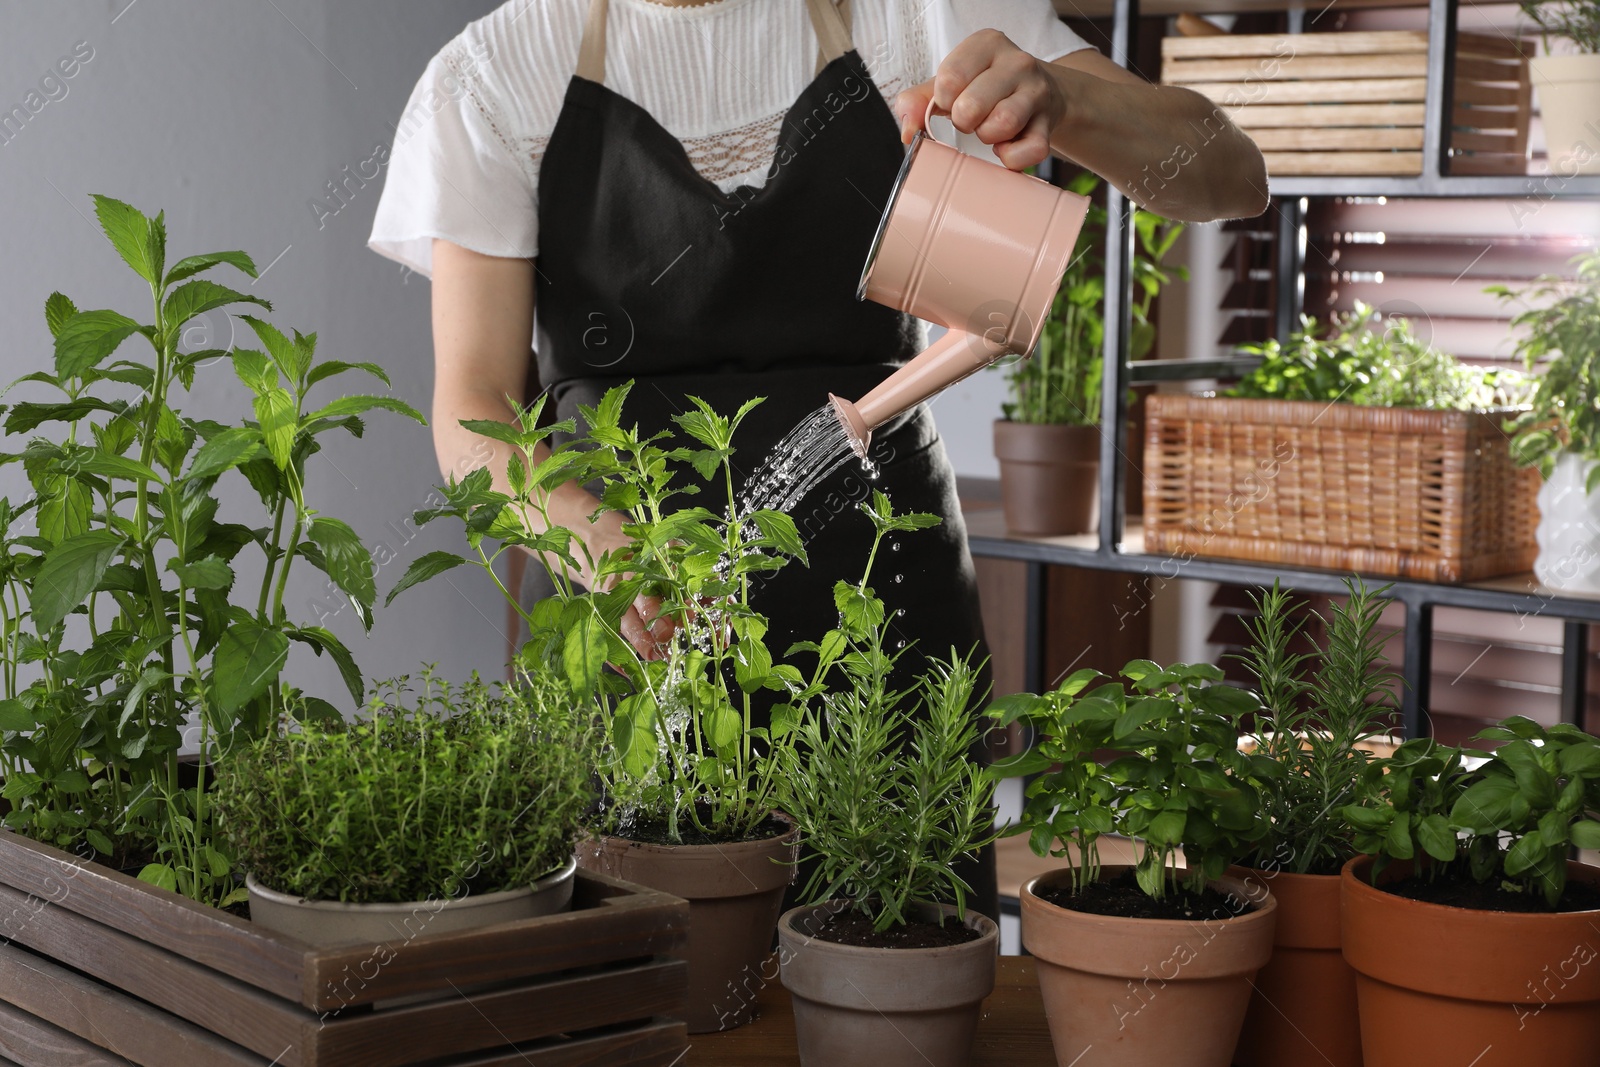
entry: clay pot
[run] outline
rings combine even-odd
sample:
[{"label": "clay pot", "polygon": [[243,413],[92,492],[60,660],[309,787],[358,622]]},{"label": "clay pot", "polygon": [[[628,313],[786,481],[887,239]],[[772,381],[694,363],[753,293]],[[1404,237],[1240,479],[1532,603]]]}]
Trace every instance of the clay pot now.
[{"label": "clay pot", "polygon": [[[1022,942],[1038,960],[1038,978],[1059,1067],[1228,1067],[1250,999],[1252,978],[1271,955],[1277,905],[1270,894],[1253,899],[1243,881],[1225,876],[1213,886],[1252,903],[1256,910],[1242,916],[1225,909],[1219,916],[1198,921],[1136,919],[1081,913],[1050,904],[1035,895],[1042,888],[1071,885],[1072,871],[1058,869],[1031,880],[1021,891]],[[1110,878],[1130,868],[1106,865],[1103,877]]]},{"label": "clay pot", "polygon": [[689,988],[684,1017],[690,1033],[706,1033],[738,1027],[750,1022],[763,962],[769,955],[785,889],[795,878],[799,833],[787,817],[777,816],[791,827],[787,833],[763,840],[714,845],[665,846],[612,837],[583,841],[577,851],[577,865],[683,898],[690,903],[690,927],[686,947],[680,955],[689,964]]},{"label": "clay pot", "polygon": [[[999,932],[995,922],[969,909],[965,922],[982,936],[960,945],[918,949],[873,948],[838,944],[812,938],[810,931],[845,905],[838,902],[794,908],[782,916],[779,926],[781,980],[792,996],[801,1067],[838,1067],[845,1064],[869,1064],[873,1067],[964,1067],[969,1061],[982,1002],[994,988]],[[920,909],[915,917],[924,921],[956,914],[953,906]]]},{"label": "clay pot", "polygon": [[[1600,1053],[1600,911],[1523,914],[1474,910],[1410,900],[1370,885],[1371,857],[1358,857],[1345,866],[1341,875],[1344,956],[1356,971],[1365,1067],[1415,1067],[1419,1064],[1460,1064],[1475,1067],[1517,1067],[1592,1064]],[[1569,862],[1569,879],[1600,885],[1600,868]]]},{"label": "clay pot", "polygon": [[1272,959],[1259,971],[1234,1059],[1235,1067],[1279,1067],[1286,1064],[1325,1064],[1329,1067],[1362,1067],[1362,1055],[1354,972],[1341,953],[1340,899],[1341,879],[1337,874],[1317,875],[1240,869],[1234,872],[1251,890],[1253,900],[1269,889],[1278,906]]},{"label": "clay pot", "polygon": [[1098,528],[1100,427],[1020,423],[996,419],[994,426],[994,449],[1000,464],[1002,501],[1008,531],[1032,537],[1092,533]]}]

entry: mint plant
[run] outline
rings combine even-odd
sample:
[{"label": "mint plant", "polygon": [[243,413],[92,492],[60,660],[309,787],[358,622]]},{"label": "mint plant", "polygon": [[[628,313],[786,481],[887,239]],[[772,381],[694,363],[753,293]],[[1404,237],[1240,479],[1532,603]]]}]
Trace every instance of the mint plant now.
[{"label": "mint plant", "polygon": [[[213,905],[238,899],[229,857],[216,843],[207,789],[208,765],[243,736],[260,735],[291,705],[313,715],[337,716],[334,706],[281,680],[292,641],[332,657],[357,704],[365,688],[349,651],[330,630],[291,621],[283,598],[296,561],[323,571],[349,597],[367,626],[375,594],[370,556],[350,526],[309,506],[305,490],[306,462],[329,430],[362,435],[364,413],[380,407],[423,421],[415,410],[390,395],[358,395],[311,402],[317,385],[353,370],[389,381],[376,365],[316,359],[316,335],[284,334],[263,319],[243,315],[264,349],[179,351],[184,324],[211,310],[269,302],[198,276],[224,265],[255,277],[251,257],[239,251],[200,254],[167,265],[164,215],[149,218],[125,203],[97,195],[96,213],[109,242],[149,291],[149,322],[111,310],[81,310],[61,292],[48,298],[44,314],[55,344],[55,368],[18,379],[55,390],[57,399],[0,406],[13,450],[0,454],[0,464],[20,463],[34,492],[27,502],[0,499],[0,761],[7,826],[42,841],[124,865],[145,861],[139,877]],[[252,394],[252,418],[231,424],[184,415],[173,404],[211,362],[228,363]],[[220,519],[217,485],[241,477],[258,495],[269,524],[257,527]],[[257,589],[236,586],[236,558],[247,549],[261,554],[265,565]],[[180,773],[179,751],[188,740],[198,745],[198,778],[190,785]],[[135,336],[150,345],[146,357],[112,359]]]},{"label": "mint plant", "polygon": [[879,546],[888,533],[921,529],[939,522],[935,515],[894,515],[885,494],[876,491],[870,503],[858,505],[874,524],[874,542],[862,580],[834,586],[841,624],[817,642],[798,646],[819,658],[811,680],[793,699],[800,708],[797,746],[780,749],[779,802],[800,828],[804,851],[817,861],[803,893],[813,903],[844,900],[880,932],[913,921],[916,906],[952,902],[963,916],[969,887],[953,866],[994,839],[993,782],[971,756],[978,740],[978,724],[971,712],[978,676],[966,657],[952,648],[947,659],[933,658],[911,692],[890,689],[890,675],[904,649],[888,650],[892,620],[868,583]]},{"label": "mint plant", "polygon": [[[1030,750],[995,764],[989,772],[996,778],[1037,775],[1027,788],[1022,816],[1007,832],[1029,834],[1031,847],[1038,855],[1072,856],[1072,887],[1076,894],[1100,879],[1099,837],[1116,833],[1137,842],[1136,881],[1146,895],[1160,901],[1177,888],[1196,894],[1256,847],[1265,830],[1258,814],[1257,776],[1275,773],[1269,760],[1239,752],[1240,721],[1260,707],[1254,695],[1223,683],[1223,671],[1210,664],[1179,664],[1164,668],[1148,660],[1135,660],[1123,667],[1122,679],[1084,691],[1101,674],[1092,668],[1074,672],[1054,691],[1040,695],[1022,693],[1000,698],[986,714],[1002,726],[1021,721],[1039,738]],[[1102,750],[1121,754],[1104,765],[1095,758]],[[1180,848],[1187,863],[1186,873],[1176,866]]]},{"label": "mint plant", "polygon": [[[787,702],[775,706],[768,727],[757,726],[755,698],[765,691],[781,696],[804,683],[797,667],[776,661],[765,643],[768,620],[750,606],[752,579],[807,556],[791,518],[775,510],[741,511],[730,463],[736,429],[759,399],[726,418],[695,397],[692,410],[673,417],[688,443],[665,433],[647,437],[620,422],[630,384],[608,391],[598,405],[579,409],[587,431],[534,465],[524,459],[556,431],[575,432],[573,419],[541,428],[542,396],[513,422],[465,421],[463,426],[518,449],[506,472],[509,493],[494,489],[491,470],[482,467],[442,488],[446,504],[416,514],[419,525],[447,517],[463,523],[470,555],[435,551],[416,560],[386,598],[459,565],[476,564],[499,585],[493,565],[507,551],[529,551],[548,572],[557,593],[526,610],[504,585],[500,591],[522,616],[531,635],[517,658],[529,670],[548,664],[563,672],[576,695],[595,704],[609,740],[599,764],[609,828],[623,834],[658,828],[670,842],[680,842],[689,828],[716,839],[738,839],[752,833],[769,815],[776,789],[777,750],[792,743],[797,714]],[[581,539],[552,521],[546,503],[553,489],[570,480],[601,483],[603,508],[624,513],[630,548],[593,560]],[[643,659],[620,632],[620,619],[639,594],[657,595],[679,628],[658,659]],[[722,497],[717,508],[677,505],[704,488]],[[577,583],[577,552],[581,552],[598,588],[586,591]]]}]

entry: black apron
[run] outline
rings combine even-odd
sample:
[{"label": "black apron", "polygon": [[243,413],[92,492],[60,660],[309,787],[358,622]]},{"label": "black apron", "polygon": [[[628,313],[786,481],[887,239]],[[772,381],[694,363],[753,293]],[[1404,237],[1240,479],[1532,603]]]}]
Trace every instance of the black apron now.
[{"label": "black apron", "polygon": [[[767,398],[743,423],[734,441],[736,482],[748,476],[779,439],[834,393],[853,399],[862,395],[917,352],[919,330],[913,317],[855,297],[859,273],[904,154],[896,121],[853,47],[844,18],[829,0],[805,0],[819,41],[819,72],[789,109],[765,185],[722,192],[694,169],[683,145],[644,109],[603,85],[606,0],[594,0],[580,58],[542,161],[538,190],[540,249],[536,271],[537,373],[559,420],[574,416],[615,384],[635,380],[624,415],[647,433],[677,429],[671,420],[694,394],[728,415],[754,395]],[[927,408],[921,404],[874,433],[875,482],[850,461],[802,500],[792,513],[807,546],[810,568],[793,561],[752,593],[752,606],[771,620],[767,643],[778,658],[794,641],[816,640],[837,623],[832,584],[859,578],[871,544],[872,524],[854,507],[876,487],[887,493],[897,512],[934,512],[944,519],[938,528],[895,536],[877,560],[870,583],[893,617],[893,641],[915,646],[901,661],[895,685],[909,687],[927,656],[948,656],[952,649],[986,659],[974,574],[950,465]],[[979,870],[966,872],[979,911],[996,914],[992,852]],[[549,594],[543,568],[529,567],[524,597]],[[716,509],[721,497],[708,485],[699,499]]]}]

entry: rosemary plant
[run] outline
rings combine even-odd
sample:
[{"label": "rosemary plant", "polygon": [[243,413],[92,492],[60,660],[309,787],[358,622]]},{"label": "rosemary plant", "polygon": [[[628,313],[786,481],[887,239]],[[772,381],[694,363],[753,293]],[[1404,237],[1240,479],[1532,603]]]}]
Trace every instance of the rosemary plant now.
[{"label": "rosemary plant", "polygon": [[1248,862],[1261,869],[1285,869],[1293,873],[1334,874],[1355,851],[1344,808],[1354,800],[1357,781],[1371,757],[1363,745],[1385,732],[1384,720],[1393,710],[1389,687],[1397,678],[1383,659],[1383,640],[1376,630],[1387,587],[1371,591],[1358,580],[1348,579],[1349,599],[1324,620],[1327,641],[1319,656],[1314,685],[1305,676],[1304,666],[1312,656],[1291,651],[1304,625],[1295,616],[1293,600],[1277,585],[1255,600],[1260,615],[1247,625],[1253,641],[1240,657],[1257,676],[1263,706],[1256,716],[1257,751],[1272,762],[1258,778],[1258,796],[1267,830]]},{"label": "rosemary plant", "polygon": [[[436,551],[417,560],[387,597],[457,565],[477,564],[499,585],[493,565],[504,552],[529,550],[549,572],[557,593],[527,611],[503,585],[500,590],[526,621],[531,636],[518,657],[529,670],[548,664],[563,672],[577,696],[595,703],[609,739],[599,764],[609,828],[624,834],[650,827],[677,843],[690,828],[713,839],[740,839],[755,830],[772,810],[778,762],[772,753],[792,743],[796,714],[786,703],[773,710],[769,727],[757,726],[755,696],[764,690],[783,695],[803,682],[796,667],[776,662],[764,642],[768,621],[750,606],[751,577],[807,558],[796,527],[787,515],[773,510],[740,511],[732,476],[733,435],[757,399],[727,418],[693,397],[694,409],[673,418],[693,444],[673,446],[666,434],[646,438],[620,421],[629,386],[621,386],[581,413],[588,431],[532,467],[519,457],[508,465],[509,494],[493,489],[490,470],[481,468],[443,488],[448,503],[415,516],[420,524],[448,516],[464,523],[471,556]],[[587,561],[599,591],[581,589],[576,580],[581,539],[551,520],[546,503],[555,486],[571,480],[601,483],[603,506],[625,513],[629,549]],[[658,659],[644,660],[620,633],[621,616],[644,590],[659,596],[679,628]],[[542,396],[511,425],[492,421],[466,421],[467,428],[514,446],[525,456],[556,431],[574,432],[571,419],[541,429]],[[702,487],[679,480],[686,468],[725,499],[719,511],[676,505]]]},{"label": "rosemary plant", "polygon": [[[328,629],[292,622],[284,599],[289,575],[298,560],[323,571],[351,600],[366,626],[375,594],[370,556],[349,525],[312,507],[306,494],[306,461],[332,429],[362,435],[366,411],[382,407],[424,421],[414,409],[394,397],[353,395],[312,404],[316,386],[353,370],[389,381],[376,365],[316,359],[316,335],[285,335],[263,319],[243,316],[264,349],[182,351],[184,326],[204,312],[268,301],[197,276],[226,264],[254,278],[252,259],[238,250],[191,256],[167,265],[165,222],[108,197],[94,197],[96,214],[109,241],[149,294],[149,322],[109,310],[81,310],[60,292],[46,300],[45,315],[55,346],[54,368],[18,379],[59,393],[53,400],[1,406],[7,438],[30,437],[20,451],[0,453],[0,463],[21,463],[34,495],[21,505],[0,498],[0,761],[7,826],[41,840],[122,866],[147,860],[139,877],[208,903],[227,904],[236,894],[228,856],[216,845],[206,789],[208,763],[241,736],[260,735],[292,704],[309,714],[338,715],[328,701],[302,694],[280,679],[292,641],[335,660],[356,704],[365,696],[361,676],[344,644]],[[211,363],[229,364],[252,396],[253,418],[233,425],[184,415],[173,403]],[[266,524],[255,527],[219,519],[218,482],[241,477],[260,499]],[[265,562],[257,589],[236,588],[235,558],[247,549],[259,550]],[[199,750],[198,779],[191,784],[181,776],[178,755],[187,731]],[[151,347],[146,358],[110,358],[136,336]],[[49,423],[61,428],[49,437],[33,433]]]},{"label": "rosemary plant", "polygon": [[1520,5],[1522,12],[1537,25],[1549,53],[1552,39],[1561,38],[1570,40],[1582,54],[1600,54],[1600,0],[1531,0]]},{"label": "rosemary plant", "polygon": [[845,900],[880,932],[912,921],[916,905],[953,903],[963,916],[969,888],[953,866],[994,839],[993,783],[972,756],[979,734],[972,708],[977,673],[955,649],[946,660],[933,659],[912,692],[890,690],[889,674],[904,649],[890,652],[886,644],[893,624],[868,584],[872,562],[886,533],[923,528],[939,521],[932,515],[894,515],[884,494],[878,492],[860,508],[873,521],[875,536],[866,571],[859,583],[838,582],[835,592],[842,623],[819,643],[802,646],[819,657],[811,684],[795,698],[807,707],[798,727],[799,746],[782,748],[779,796],[783,810],[798,822],[805,852],[817,861],[803,894],[812,902]]},{"label": "rosemary plant", "polygon": [[306,898],[364,903],[401,903],[523,888],[568,862],[588,803],[594,746],[586,711],[573,703],[567,683],[549,671],[521,672],[515,682],[489,687],[476,677],[456,688],[429,672],[413,687],[408,677],[383,684],[358,722],[308,720],[239,747],[219,766],[215,794],[219,822],[239,862],[269,888]]}]

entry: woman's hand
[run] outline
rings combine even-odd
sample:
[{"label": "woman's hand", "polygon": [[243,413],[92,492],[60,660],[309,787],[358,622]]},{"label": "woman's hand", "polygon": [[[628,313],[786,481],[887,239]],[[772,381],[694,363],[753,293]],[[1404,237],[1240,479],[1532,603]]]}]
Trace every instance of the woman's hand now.
[{"label": "woman's hand", "polygon": [[[664,657],[663,646],[672,639],[676,629],[675,620],[661,612],[661,599],[641,594],[620,619],[620,630],[623,636],[644,660],[655,660]],[[627,552],[632,542],[622,531],[623,519],[620,513],[607,511],[601,514],[589,526],[584,538],[590,556],[597,564],[606,552]],[[581,580],[592,589],[595,585],[593,576],[585,566]],[[621,578],[613,576],[603,582],[607,589]]]},{"label": "woman's hand", "polygon": [[933,80],[903,91],[894,103],[903,141],[908,143],[921,125],[930,98],[948,115],[958,132],[973,134],[992,147],[1002,164],[1016,171],[1041,163],[1050,153],[1052,132],[1065,116],[1068,103],[1061,86],[1044,63],[1017,46],[999,30],[984,29],[964,39],[942,62]]}]

